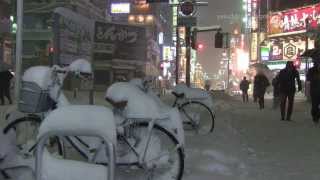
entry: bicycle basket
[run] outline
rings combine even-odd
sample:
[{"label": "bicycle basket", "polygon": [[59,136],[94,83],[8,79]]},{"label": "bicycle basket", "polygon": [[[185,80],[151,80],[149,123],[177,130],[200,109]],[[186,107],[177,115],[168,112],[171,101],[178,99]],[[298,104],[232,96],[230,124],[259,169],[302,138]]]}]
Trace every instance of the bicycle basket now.
[{"label": "bicycle basket", "polygon": [[53,105],[54,101],[50,98],[48,90],[44,90],[42,89],[35,83],[34,82],[22,81],[20,92],[20,97],[19,101],[18,106],[19,111],[27,113],[38,113],[48,111]]}]

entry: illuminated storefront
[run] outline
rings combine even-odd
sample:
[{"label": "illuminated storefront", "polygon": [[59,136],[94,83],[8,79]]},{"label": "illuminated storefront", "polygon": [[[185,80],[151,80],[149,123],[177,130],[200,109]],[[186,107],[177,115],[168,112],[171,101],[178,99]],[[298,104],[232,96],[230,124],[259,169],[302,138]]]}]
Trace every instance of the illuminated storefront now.
[{"label": "illuminated storefront", "polygon": [[296,64],[302,64],[298,67],[301,71],[305,68],[305,64],[301,61],[300,55],[307,49],[313,49],[315,42],[315,37],[309,35],[306,31],[317,29],[320,24],[320,4],[315,4],[317,5],[303,7],[284,11],[271,13],[268,18],[268,41],[265,41],[260,49],[261,59],[264,63],[268,65],[270,69],[274,70],[283,68],[288,60],[289,61],[300,62]]}]

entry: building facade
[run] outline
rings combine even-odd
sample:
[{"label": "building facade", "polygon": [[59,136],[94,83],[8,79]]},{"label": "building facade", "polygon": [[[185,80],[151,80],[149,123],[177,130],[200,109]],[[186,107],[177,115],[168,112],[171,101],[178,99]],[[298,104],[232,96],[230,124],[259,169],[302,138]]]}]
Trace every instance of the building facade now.
[{"label": "building facade", "polygon": [[0,0],[0,71],[4,70],[8,68],[12,68],[12,53],[13,49],[12,44],[12,39],[10,33],[11,29],[10,28],[11,21],[10,23],[10,5],[9,1]]},{"label": "building facade", "polygon": [[[146,48],[139,50],[142,57],[138,58],[131,56],[119,58],[110,57],[112,60],[99,70],[102,73],[108,71],[110,76],[109,78],[110,82],[125,79],[127,80],[137,76],[150,76],[158,78],[158,76],[163,74],[162,68],[159,66],[167,60],[164,54],[167,54],[167,47],[172,47],[172,12],[167,3],[155,3],[149,4],[144,0],[112,0],[106,5],[113,23],[125,25],[129,28],[133,29],[136,27],[145,29],[146,44]],[[108,61],[106,58],[104,61]]]},{"label": "building facade", "polygon": [[266,40],[260,44],[261,60],[265,65],[266,63],[271,70],[277,71],[285,67],[286,61],[293,61],[300,72],[302,79],[305,79],[305,72],[309,67],[309,63],[308,59],[303,59],[299,56],[308,49],[314,49],[317,37],[317,33],[313,32],[319,31],[320,19],[320,4],[315,1],[295,1],[285,4],[276,0],[270,9],[267,23],[268,29],[268,35]]},{"label": "building facade", "polygon": [[[92,0],[94,1],[84,0],[24,0],[24,10],[23,33],[23,69],[35,65],[47,65],[55,63],[52,58],[50,51],[55,51],[54,42],[55,31],[54,30],[54,10],[59,7],[63,7],[68,9],[75,13],[92,20],[106,20],[106,1]],[[14,0],[11,5],[12,9],[11,16],[15,22],[16,20],[15,16],[16,14],[15,9],[16,5]],[[13,31],[13,36],[15,35]]]}]

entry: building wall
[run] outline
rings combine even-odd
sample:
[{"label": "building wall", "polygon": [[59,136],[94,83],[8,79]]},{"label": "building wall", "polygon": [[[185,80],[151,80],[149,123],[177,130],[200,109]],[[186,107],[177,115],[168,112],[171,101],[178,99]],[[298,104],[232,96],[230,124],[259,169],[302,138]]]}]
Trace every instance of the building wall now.
[{"label": "building wall", "polygon": [[52,63],[48,53],[48,48],[51,44],[53,40],[54,33],[53,32],[53,18],[52,14],[54,9],[57,7],[65,7],[74,11],[88,18],[101,20],[105,18],[105,13],[106,1],[101,1],[93,0],[95,1],[83,0],[25,0],[24,3],[25,10],[24,17],[24,50],[23,48],[24,56],[24,68],[35,65],[42,64],[48,64]]},{"label": "building wall", "polygon": [[[147,60],[145,64],[145,73],[153,76],[158,74],[161,57],[161,53],[162,45],[158,45],[158,36],[160,32],[164,32],[164,43],[168,45],[172,45],[172,12],[171,8],[169,8],[168,4],[158,3],[149,4],[145,4],[145,1],[141,0],[111,0],[108,5],[109,12],[112,3],[127,2],[131,3],[131,12],[128,14],[110,14],[112,18],[112,22],[128,24],[145,27],[147,30],[148,45],[148,49],[146,49],[147,53]],[[152,15],[153,19],[152,23],[148,23],[147,21],[140,23],[135,20],[131,21],[129,19],[130,16],[137,18],[140,14],[145,17]],[[142,8],[144,7],[148,6],[148,8]],[[154,69],[151,72],[150,69]]]}]

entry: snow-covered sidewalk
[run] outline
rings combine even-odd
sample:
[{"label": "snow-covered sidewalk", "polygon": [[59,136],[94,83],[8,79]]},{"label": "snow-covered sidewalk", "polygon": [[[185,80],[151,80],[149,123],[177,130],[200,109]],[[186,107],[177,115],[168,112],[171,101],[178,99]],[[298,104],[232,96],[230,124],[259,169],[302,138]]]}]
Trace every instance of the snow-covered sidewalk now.
[{"label": "snow-covered sidewalk", "polygon": [[229,113],[232,114],[232,127],[237,130],[241,139],[244,139],[248,147],[251,151],[249,159],[250,179],[263,180],[300,180],[304,179],[313,180],[318,180],[320,176],[320,145],[319,141],[320,135],[320,129],[314,126],[309,113],[310,109],[309,104],[300,99],[295,103],[294,112],[292,118],[293,122],[280,121],[280,113],[279,109],[274,110],[270,108],[271,106],[271,101],[267,101],[266,109],[262,110],[258,110],[258,105],[253,103],[243,104],[240,101],[233,104],[237,108]]},{"label": "snow-covered sidewalk", "polygon": [[[320,176],[320,129],[313,126],[309,113],[309,108],[308,104],[299,99],[295,106],[295,111],[292,118],[294,122],[288,122],[280,121],[280,111],[271,109],[271,100],[267,100],[266,109],[259,110],[257,104],[252,103],[252,101],[248,104],[243,104],[238,97],[231,97],[221,94],[214,97],[214,105],[216,113],[216,123],[214,132],[207,136],[193,136],[186,131],[186,154],[184,180],[193,180],[197,179],[206,180],[298,180],[306,179],[311,180],[318,180]],[[72,103],[81,104],[88,104],[87,92],[79,95],[76,99],[70,98]],[[107,105],[103,97],[105,92],[95,93],[95,103],[99,105]],[[0,106],[0,128],[4,123],[3,114],[10,106]],[[162,98],[170,105],[173,101],[173,96],[169,95]],[[67,95],[72,97],[72,92]]]}]

